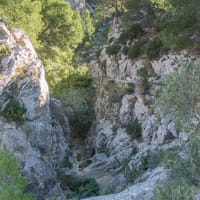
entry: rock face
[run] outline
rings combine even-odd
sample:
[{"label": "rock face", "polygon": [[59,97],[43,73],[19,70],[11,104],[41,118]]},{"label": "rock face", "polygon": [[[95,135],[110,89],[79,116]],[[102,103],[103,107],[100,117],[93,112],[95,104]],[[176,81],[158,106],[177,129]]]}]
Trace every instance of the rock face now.
[{"label": "rock face", "polygon": [[15,29],[9,31],[4,24],[0,22],[0,44],[1,52],[0,57],[1,61],[0,70],[0,144],[1,149],[5,145],[7,150],[16,155],[23,173],[28,177],[29,184],[26,191],[30,191],[38,197],[38,199],[49,199],[49,197],[55,197],[64,200],[65,197],[58,181],[57,180],[57,169],[65,164],[65,162],[68,158],[69,149],[66,140],[66,135],[68,131],[68,127],[67,120],[62,117],[62,127],[56,117],[62,113],[58,111],[59,107],[59,103],[55,100],[50,101],[49,94],[49,90],[45,78],[43,66],[32,46],[28,38],[22,31]]},{"label": "rock face", "polygon": [[[173,116],[158,117],[159,111],[152,103],[156,97],[157,92],[160,88],[162,80],[168,75],[180,69],[180,65],[183,61],[197,59],[184,50],[180,52],[171,52],[167,55],[163,55],[160,59],[152,61],[141,59],[137,60],[133,63],[128,57],[120,53],[115,56],[110,56],[106,54],[106,49],[104,48],[101,53],[98,60],[91,63],[91,73],[93,77],[96,90],[95,112],[96,116],[96,121],[93,129],[86,142],[85,147],[86,150],[90,149],[93,154],[88,156],[88,158],[82,157],[81,163],[88,161],[88,165],[78,169],[80,173],[85,177],[92,177],[96,179],[100,187],[101,193],[117,192],[122,190],[129,184],[135,182],[136,178],[134,174],[144,173],[146,169],[155,167],[156,163],[156,156],[158,152],[180,145],[182,138],[180,138],[173,121]],[[114,24],[115,27],[110,29],[115,32],[109,34],[115,43],[115,38],[119,37],[118,25]]]},{"label": "rock face", "polygon": [[142,178],[142,181],[133,186],[130,187],[123,191],[119,193],[102,196],[95,197],[84,199],[85,200],[128,200],[148,200],[152,197],[155,186],[162,181],[166,179],[166,170],[165,170],[162,168],[156,168],[155,170],[145,173]]},{"label": "rock face", "polygon": [[77,10],[76,9],[80,10],[84,10],[86,7],[86,1],[84,0],[67,0],[67,2],[69,2],[73,10]]}]

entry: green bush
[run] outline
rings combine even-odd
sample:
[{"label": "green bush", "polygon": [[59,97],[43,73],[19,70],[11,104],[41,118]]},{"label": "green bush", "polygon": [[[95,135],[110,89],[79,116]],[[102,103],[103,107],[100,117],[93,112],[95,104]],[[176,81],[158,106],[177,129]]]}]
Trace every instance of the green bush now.
[{"label": "green bush", "polygon": [[130,41],[130,33],[127,31],[123,31],[125,32],[122,32],[118,40],[120,44],[126,44],[129,39]]},{"label": "green bush", "polygon": [[135,39],[140,37],[143,36],[144,32],[140,24],[134,24],[129,28],[128,32],[130,36],[129,35],[130,39]]},{"label": "green bush", "polygon": [[176,158],[174,163],[173,168],[171,172],[171,179],[173,179],[177,181],[182,182],[184,181],[191,185],[200,186],[200,145],[199,133],[199,129],[198,132],[194,132],[195,136],[192,137],[186,147],[186,151],[184,152],[186,156],[186,158],[182,158],[179,156]]},{"label": "green bush", "polygon": [[150,86],[149,81],[148,83],[148,78],[153,75],[152,69],[150,68],[144,67],[142,68],[141,68],[137,70],[137,75],[138,75],[140,76],[142,81],[143,87],[145,93],[149,90]]},{"label": "green bush", "polygon": [[161,53],[164,52],[164,54],[167,50],[171,49],[174,50],[178,50],[183,48],[188,47],[193,45],[193,43],[189,37],[189,36],[184,35],[178,36],[174,34],[170,33],[162,33],[164,34],[160,34],[160,38],[162,41],[163,47],[161,49]]},{"label": "green bush", "polygon": [[149,168],[149,164],[150,156],[148,155],[144,156],[141,158],[141,163],[140,170],[145,171]]},{"label": "green bush", "polygon": [[0,46],[0,60],[4,57],[10,54],[10,49],[9,48],[4,46]]},{"label": "green bush", "polygon": [[109,99],[110,103],[119,103],[124,95],[125,95],[127,91],[126,90],[125,86],[123,85],[118,85],[117,83],[113,82],[112,81],[109,85],[109,89],[108,87],[109,93]]},{"label": "green bush", "polygon": [[129,29],[121,33],[121,34],[118,40],[119,42],[119,43],[123,44],[127,44],[126,43],[128,40],[133,41],[131,40],[139,38],[144,35],[144,32],[140,25],[141,24],[133,24]]},{"label": "green bush", "polygon": [[199,77],[200,71],[200,65],[199,61],[195,61],[197,62],[189,62],[182,64],[182,69],[179,74],[178,72],[177,72],[167,78],[164,82],[160,92],[159,93],[159,97],[156,99],[155,104],[160,107],[163,114],[165,115],[169,113],[173,113],[175,120],[177,128],[182,128],[186,126],[187,125],[191,124],[192,120],[190,119],[194,117],[194,116],[198,116],[200,109],[198,102],[198,100],[200,97],[200,92],[199,87],[200,81]]},{"label": "green bush", "polygon": [[159,38],[155,38],[151,40],[150,40],[147,45],[146,50],[146,54],[147,58],[151,60],[156,58],[159,57],[160,53],[160,50],[162,46],[162,43],[160,39]]},{"label": "green bush", "polygon": [[121,45],[115,44],[112,45],[107,47],[106,49],[106,53],[109,55],[117,55],[121,47],[119,46]]},{"label": "green bush", "polygon": [[94,115],[94,111],[93,107],[92,102],[94,95],[94,88],[90,87],[84,88],[77,88],[73,87],[71,88],[67,88],[64,90],[57,96],[56,97],[60,99],[62,103],[64,112],[65,112],[69,120],[69,123],[72,129],[72,132],[75,138],[76,137],[85,138],[88,131],[93,121]]},{"label": "green bush", "polygon": [[70,191],[71,189],[74,193],[75,194],[71,196],[75,196],[78,199],[80,199],[88,197],[97,196],[99,193],[99,188],[97,183],[95,179],[91,178],[86,178],[88,179],[82,179],[79,181],[73,184],[71,184],[69,185]]},{"label": "green bush", "polygon": [[134,83],[128,83],[126,87],[126,93],[129,94],[133,94],[135,90],[135,86]]},{"label": "green bush", "polygon": [[192,199],[194,195],[195,188],[190,185],[186,184],[185,182],[177,184],[172,182],[168,182],[163,185],[163,186],[158,188],[155,192],[154,197],[150,200],[192,200]]},{"label": "green bush", "polygon": [[134,121],[131,121],[127,124],[126,129],[127,133],[133,137],[133,139],[137,139],[141,137],[142,135],[142,129],[141,125],[136,118]]},{"label": "green bush", "polygon": [[74,74],[69,75],[69,76],[66,81],[68,83],[68,87],[81,88],[86,88],[90,86],[91,86],[92,80],[91,76],[88,74],[72,73]]},{"label": "green bush", "polygon": [[0,114],[9,122],[13,121],[15,122],[19,125],[23,124],[25,120],[25,116],[24,115],[26,112],[26,110],[22,104],[17,100],[13,98],[12,98],[6,106],[2,113]]},{"label": "green bush", "polygon": [[31,200],[35,199],[28,194],[24,192],[25,188],[26,188],[27,182],[21,175],[18,165],[17,159],[12,155],[6,151],[4,150],[0,152],[0,198],[2,200]]},{"label": "green bush", "polygon": [[130,47],[126,46],[122,49],[122,53],[125,55],[128,55],[128,52],[129,48]]},{"label": "green bush", "polygon": [[[169,155],[167,158],[167,164],[172,168],[170,172],[169,177],[166,183],[163,184],[163,186],[156,189],[154,196],[151,200],[163,200],[167,199],[180,200],[184,199],[185,200],[191,200],[196,190],[200,185],[200,155],[199,138],[193,138],[189,143],[186,148],[186,157],[184,158],[180,158],[182,157],[173,154],[173,156],[171,155],[169,160]],[[166,155],[165,158],[163,159],[166,159]]]},{"label": "green bush", "polygon": [[129,59],[133,60],[134,59],[138,58],[143,52],[143,42],[142,41],[138,41],[134,43],[133,46],[130,47],[128,51],[128,55]]}]

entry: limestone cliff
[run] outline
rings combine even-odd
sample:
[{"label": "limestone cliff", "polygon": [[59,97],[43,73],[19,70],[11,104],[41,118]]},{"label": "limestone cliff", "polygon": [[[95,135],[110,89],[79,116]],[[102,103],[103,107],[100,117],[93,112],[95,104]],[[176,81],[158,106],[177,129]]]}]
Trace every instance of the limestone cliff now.
[{"label": "limestone cliff", "polygon": [[48,197],[55,197],[58,199],[64,200],[65,197],[58,181],[57,180],[57,172],[58,168],[64,166],[68,158],[68,145],[66,139],[68,128],[67,119],[62,117],[62,127],[56,118],[63,114],[59,111],[60,107],[59,102],[55,100],[50,100],[48,86],[46,82],[43,66],[31,44],[27,36],[20,30],[16,29],[8,30],[4,23],[0,23],[0,45],[1,51],[0,60],[1,60],[0,69],[0,147],[6,146],[6,149],[17,156],[21,170],[28,179],[29,184],[26,190],[33,193],[40,199],[48,199]]},{"label": "limestone cliff", "polygon": [[[93,128],[85,144],[84,149],[92,152],[87,158],[83,157],[80,163],[88,163],[84,167],[80,164],[78,169],[79,173],[86,177],[92,177],[96,179],[99,184],[102,193],[111,193],[119,191],[131,184],[139,182],[145,187],[145,179],[140,177],[146,170],[153,176],[149,179],[147,178],[148,185],[154,179],[154,171],[161,170],[156,168],[156,160],[157,154],[162,151],[180,145],[182,141],[187,140],[187,135],[176,130],[173,120],[173,116],[166,116],[163,118],[159,118],[159,109],[152,105],[163,80],[166,76],[180,69],[180,65],[183,61],[196,59],[196,56],[191,54],[185,50],[178,52],[170,52],[158,59],[151,61],[142,58],[133,62],[127,56],[122,53],[113,56],[106,53],[106,45],[97,60],[91,62],[91,72],[96,90],[95,112],[96,118]],[[148,190],[147,194],[136,186],[128,189],[125,193],[119,193],[113,196],[104,196],[97,198],[90,199],[130,199],[134,196],[134,199],[150,199],[153,189]],[[110,31],[108,40],[112,37],[112,42],[110,45],[116,41],[120,34],[120,26],[118,22],[114,21]],[[142,134],[134,135],[137,127]],[[163,169],[160,177],[164,177],[165,169]],[[148,71],[141,71],[145,68]],[[128,195],[127,192],[133,195]]]}]

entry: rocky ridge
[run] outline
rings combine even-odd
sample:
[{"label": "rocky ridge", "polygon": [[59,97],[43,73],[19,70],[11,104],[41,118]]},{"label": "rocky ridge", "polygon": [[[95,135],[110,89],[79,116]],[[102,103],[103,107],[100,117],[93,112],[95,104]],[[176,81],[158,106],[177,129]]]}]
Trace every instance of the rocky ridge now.
[{"label": "rocky ridge", "polygon": [[[60,186],[57,176],[57,171],[60,167],[65,166],[69,152],[68,144],[66,139],[68,131],[68,124],[66,118],[61,117],[62,114],[59,102],[54,99],[50,99],[48,86],[46,82],[43,66],[29,40],[23,31],[16,29],[8,30],[4,23],[0,22],[0,43],[1,53],[0,58],[1,62],[0,67],[0,139],[0,148],[6,147],[7,150],[15,155],[18,159],[20,167],[28,179],[27,191],[30,191],[40,199],[48,199],[54,197],[57,199],[65,200],[65,196]],[[60,116],[62,127],[58,120]]]}]

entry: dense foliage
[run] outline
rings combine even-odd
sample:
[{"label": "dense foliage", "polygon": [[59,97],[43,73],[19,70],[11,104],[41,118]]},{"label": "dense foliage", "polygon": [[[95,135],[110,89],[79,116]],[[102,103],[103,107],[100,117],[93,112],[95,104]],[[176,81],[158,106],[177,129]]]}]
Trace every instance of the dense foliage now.
[{"label": "dense foliage", "polygon": [[190,62],[184,64],[181,72],[178,72],[172,75],[165,81],[162,89],[157,100],[156,104],[158,104],[163,114],[173,113],[176,119],[177,124],[179,129],[183,130],[187,130],[190,134],[189,135],[189,140],[186,144],[182,146],[181,153],[175,155],[171,160],[169,168],[171,168],[170,175],[168,181],[155,191],[155,195],[153,200],[158,200],[171,199],[180,200],[182,199],[189,200],[193,197],[195,192],[199,188],[200,184],[200,145],[199,147],[200,139],[200,133],[199,108],[199,103],[200,95],[199,91],[200,71],[200,66],[199,61],[195,62],[196,63]]},{"label": "dense foliage", "polygon": [[199,61],[194,63],[191,62],[183,64],[182,70],[180,73],[178,72],[175,73],[171,76],[167,78],[163,85],[164,85],[156,102],[161,108],[162,112],[165,114],[169,113],[169,112],[174,114],[178,125],[184,126],[185,125],[189,125],[190,122],[192,122],[191,118],[192,118],[196,119],[199,123],[200,118],[199,117],[199,105],[200,93],[199,89],[200,79],[200,65]]},{"label": "dense foliage", "polygon": [[17,200],[31,200],[35,199],[28,194],[24,193],[25,188],[27,184],[27,183],[24,178],[20,175],[20,171],[18,165],[17,159],[12,155],[6,151],[4,150],[0,152],[0,195],[0,199],[5,200],[12,200],[10,199]]},{"label": "dense foliage", "polygon": [[[158,0],[143,0],[139,1],[135,0],[126,0],[120,3],[122,8],[120,14],[121,15],[119,19],[122,23],[123,32],[121,34],[117,42],[123,45],[128,45],[123,53],[129,56],[130,59],[134,59],[141,54],[152,60],[158,58],[165,53],[170,50],[179,50],[185,48],[191,48],[195,50],[199,50],[199,29],[200,15],[198,9],[200,5],[199,1],[195,0],[187,1],[165,0],[162,1]],[[138,45],[138,40],[143,40],[144,42],[143,47],[139,48]],[[128,48],[130,48],[130,52],[128,55]],[[111,3],[111,1],[108,1],[107,4]]]},{"label": "dense foliage", "polygon": [[17,0],[12,1],[10,0],[1,0],[0,3],[1,4],[0,11],[0,18],[4,20],[11,27],[20,28],[26,32],[37,49],[40,56],[43,61],[47,75],[47,79],[50,86],[52,92],[58,92],[55,86],[59,86],[58,90],[62,87],[66,87],[65,84],[66,77],[70,75],[70,73],[74,71],[72,60],[74,53],[74,51],[77,47],[83,40],[84,37],[90,37],[94,31],[93,22],[90,16],[89,11],[85,10],[82,14],[78,11],[73,11],[68,3],[64,0],[25,0],[21,1]]},{"label": "dense foliage", "polygon": [[79,200],[80,199],[88,197],[97,196],[99,193],[99,188],[97,183],[95,179],[89,178],[85,178],[87,179],[82,179],[79,181],[73,184],[73,183],[69,186],[70,188],[74,193],[73,195],[72,193],[73,200],[74,198]]}]

